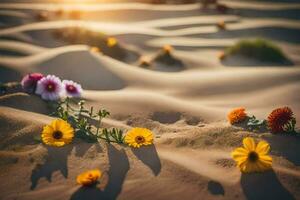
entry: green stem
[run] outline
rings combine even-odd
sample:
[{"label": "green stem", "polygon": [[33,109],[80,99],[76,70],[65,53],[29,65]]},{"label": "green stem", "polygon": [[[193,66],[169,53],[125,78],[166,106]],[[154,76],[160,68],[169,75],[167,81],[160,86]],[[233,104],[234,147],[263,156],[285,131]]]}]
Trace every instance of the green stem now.
[{"label": "green stem", "polygon": [[69,97],[67,97],[65,101],[66,105],[66,110],[68,114],[69,112]]},{"label": "green stem", "polygon": [[97,129],[96,132],[97,136],[99,134],[99,130],[101,125],[102,118],[103,117],[99,116]]},{"label": "green stem", "polygon": [[97,136],[97,138],[102,139],[110,143],[111,143],[124,144],[122,143],[117,141],[111,140],[107,140],[107,138],[99,136]]}]

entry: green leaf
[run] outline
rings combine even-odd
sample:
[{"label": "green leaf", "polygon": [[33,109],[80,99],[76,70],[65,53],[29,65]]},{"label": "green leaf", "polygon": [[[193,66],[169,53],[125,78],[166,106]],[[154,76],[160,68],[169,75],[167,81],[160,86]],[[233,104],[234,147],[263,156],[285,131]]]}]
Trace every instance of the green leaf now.
[{"label": "green leaf", "polygon": [[38,143],[42,143],[42,140],[41,135],[35,135],[34,137],[33,135],[33,140]]}]

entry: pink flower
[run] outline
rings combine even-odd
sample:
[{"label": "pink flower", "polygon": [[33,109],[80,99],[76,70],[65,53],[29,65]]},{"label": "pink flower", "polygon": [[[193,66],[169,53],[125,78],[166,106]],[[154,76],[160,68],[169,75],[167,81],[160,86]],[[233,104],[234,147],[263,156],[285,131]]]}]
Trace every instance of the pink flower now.
[{"label": "pink flower", "polygon": [[42,99],[47,100],[56,101],[54,100],[59,100],[63,91],[63,87],[60,79],[57,77],[53,75],[47,75],[47,76],[38,81],[36,90],[36,94],[37,94],[41,95]]},{"label": "pink flower", "polygon": [[63,83],[62,81],[63,86],[66,96],[71,97],[77,97],[77,98],[81,97],[82,92],[82,88],[81,85],[73,81],[69,80],[63,80]]},{"label": "pink flower", "polygon": [[39,73],[32,73],[30,74],[26,74],[28,75],[24,76],[21,82],[22,87],[25,92],[30,93],[34,93],[36,89],[37,85],[37,82],[44,77],[43,74]]}]

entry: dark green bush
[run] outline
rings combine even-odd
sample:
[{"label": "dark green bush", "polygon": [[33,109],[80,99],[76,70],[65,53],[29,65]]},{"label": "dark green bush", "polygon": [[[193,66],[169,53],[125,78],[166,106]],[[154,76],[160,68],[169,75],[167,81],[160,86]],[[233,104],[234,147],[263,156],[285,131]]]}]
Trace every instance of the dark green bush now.
[{"label": "dark green bush", "polygon": [[107,44],[107,39],[110,37],[105,34],[100,32],[92,31],[83,27],[68,27],[66,28],[58,29],[54,31],[54,35],[56,38],[69,43],[72,44],[84,44],[95,47],[98,47],[103,54],[107,55],[116,59],[122,60],[126,58],[127,54],[127,50],[123,48],[120,44],[116,44],[115,46],[111,47],[110,48]]},{"label": "dark green bush", "polygon": [[225,55],[226,57],[232,55],[239,55],[265,62],[276,62],[276,63],[280,62],[280,63],[288,61],[287,57],[284,54],[279,47],[278,47],[269,41],[268,41],[264,39],[255,39],[253,40],[242,40],[238,42],[234,45],[230,47],[225,50]]}]

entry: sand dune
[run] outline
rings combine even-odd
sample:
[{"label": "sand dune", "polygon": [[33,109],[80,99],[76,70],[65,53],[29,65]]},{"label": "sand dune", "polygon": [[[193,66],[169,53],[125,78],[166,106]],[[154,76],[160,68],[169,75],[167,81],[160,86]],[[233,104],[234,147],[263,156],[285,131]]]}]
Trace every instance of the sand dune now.
[{"label": "sand dune", "polygon": [[8,41],[2,40],[0,43],[0,49],[2,50],[11,51],[15,52],[26,53],[26,55],[28,55],[38,53],[43,51],[47,49],[45,48],[33,45],[26,43],[12,41],[6,40]]},{"label": "sand dune", "polygon": [[[118,127],[125,131],[133,127],[147,127],[155,133],[155,144],[148,148],[134,149],[125,146],[100,143],[86,143],[76,138],[72,144],[58,149],[46,146],[33,139],[40,134],[43,126],[51,121],[49,105],[37,96],[26,94],[19,90],[0,96],[0,199],[47,199],[51,200],[114,199],[148,200],[183,199],[296,199],[300,199],[299,184],[299,138],[272,134],[268,132],[254,133],[241,127],[228,125],[225,114],[232,108],[242,106],[246,107],[248,113],[264,120],[275,107],[288,106],[294,110],[296,119],[300,122],[300,90],[299,3],[282,3],[239,1],[219,1],[233,9],[225,15],[213,10],[207,11],[201,9],[201,4],[171,5],[153,5],[142,3],[98,3],[94,4],[74,3],[59,4],[53,1],[42,2],[33,0],[29,3],[19,0],[10,2],[0,3],[0,83],[20,81],[23,75],[33,72],[56,75],[63,79],[69,79],[80,83],[84,89],[83,98],[88,106],[107,109],[113,114],[102,122],[105,127]],[[117,60],[101,53],[91,51],[90,46],[82,44],[70,45],[54,37],[53,31],[67,27],[81,27],[116,37],[125,50],[138,52],[142,56],[153,58],[158,55],[164,45],[169,44],[173,46],[172,55],[183,64],[180,68],[155,61],[147,68],[140,67],[136,59]],[[287,66],[256,62],[251,65],[246,66],[243,59],[235,64],[220,62],[218,55],[241,38],[265,37],[273,40],[291,60],[292,65]],[[241,174],[230,157],[230,152],[240,145],[245,136],[266,140],[271,144],[274,161],[273,170],[262,174]],[[85,189],[75,184],[76,175],[91,168],[100,168],[104,173],[97,188]],[[82,11],[79,21],[54,15],[60,8],[66,12],[79,9]],[[40,11],[50,12],[48,21],[39,21],[35,18]],[[226,25],[226,30],[221,30],[215,25],[223,20]]]},{"label": "sand dune", "polygon": [[[27,112],[6,108],[2,108],[1,113],[2,122],[18,117],[19,121],[13,122],[18,126],[11,130],[10,134],[16,137],[11,144],[28,144],[24,146],[7,146],[1,153],[2,163],[11,170],[17,169],[15,163],[24,167],[23,171],[15,170],[16,177],[20,176],[25,178],[19,180],[10,178],[8,182],[0,184],[7,190],[0,193],[10,200],[21,195],[23,199],[34,199],[38,198],[53,199],[62,199],[66,198],[81,199],[88,196],[93,199],[101,198],[114,198],[116,194],[122,199],[133,198],[153,199],[151,198],[163,199],[171,197],[175,194],[180,195],[184,192],[189,192],[184,195],[194,200],[199,198],[191,195],[197,193],[200,197],[212,198],[216,195],[224,195],[230,199],[234,197],[245,198],[245,191],[255,191],[256,197],[266,196],[275,197],[270,187],[258,190],[256,185],[251,185],[251,177],[242,177],[242,186],[240,184],[240,173],[227,161],[229,157],[228,151],[179,149],[171,146],[160,145],[158,139],[156,149],[150,148],[145,148],[138,150],[131,150],[126,147],[126,151],[113,146],[99,148],[95,145],[78,142],[71,146],[59,149],[46,148],[40,145],[33,145],[28,133],[39,134],[34,130],[39,128],[50,119],[41,115],[31,114],[30,118],[24,116]],[[110,178],[105,190],[97,190],[85,191],[74,185],[73,181],[77,173],[89,167],[101,166],[102,170],[108,170],[102,179],[104,184],[109,176]],[[279,190],[275,194],[285,198],[291,197],[281,184],[288,186],[297,195],[296,188],[290,187],[294,183],[287,181],[299,176],[299,171],[284,167],[274,167],[277,177],[273,172],[257,177],[255,181],[267,180],[273,182],[273,186]],[[19,182],[18,193],[10,193],[9,190],[16,184],[15,180]],[[49,197],[49,190],[59,194]],[[190,129],[184,130],[183,135],[194,129],[191,125]],[[31,186],[32,190],[28,190],[28,179],[31,180]],[[9,173],[2,173],[2,178],[8,177]],[[213,124],[206,129],[217,128]],[[197,135],[202,135],[200,131],[193,133]],[[243,186],[243,184],[250,184],[250,188]],[[40,163],[39,168],[35,167],[36,163]],[[180,189],[173,186],[180,185]],[[165,185],[164,190],[159,189]],[[115,187],[111,191],[109,187]],[[174,197],[179,200],[182,197]],[[9,116],[3,113],[10,113]],[[53,163],[53,156],[56,157]],[[34,120],[34,125],[30,122]],[[122,191],[117,189],[122,187]],[[18,149],[13,151],[9,149]],[[18,134],[14,134],[16,130]]]}]

